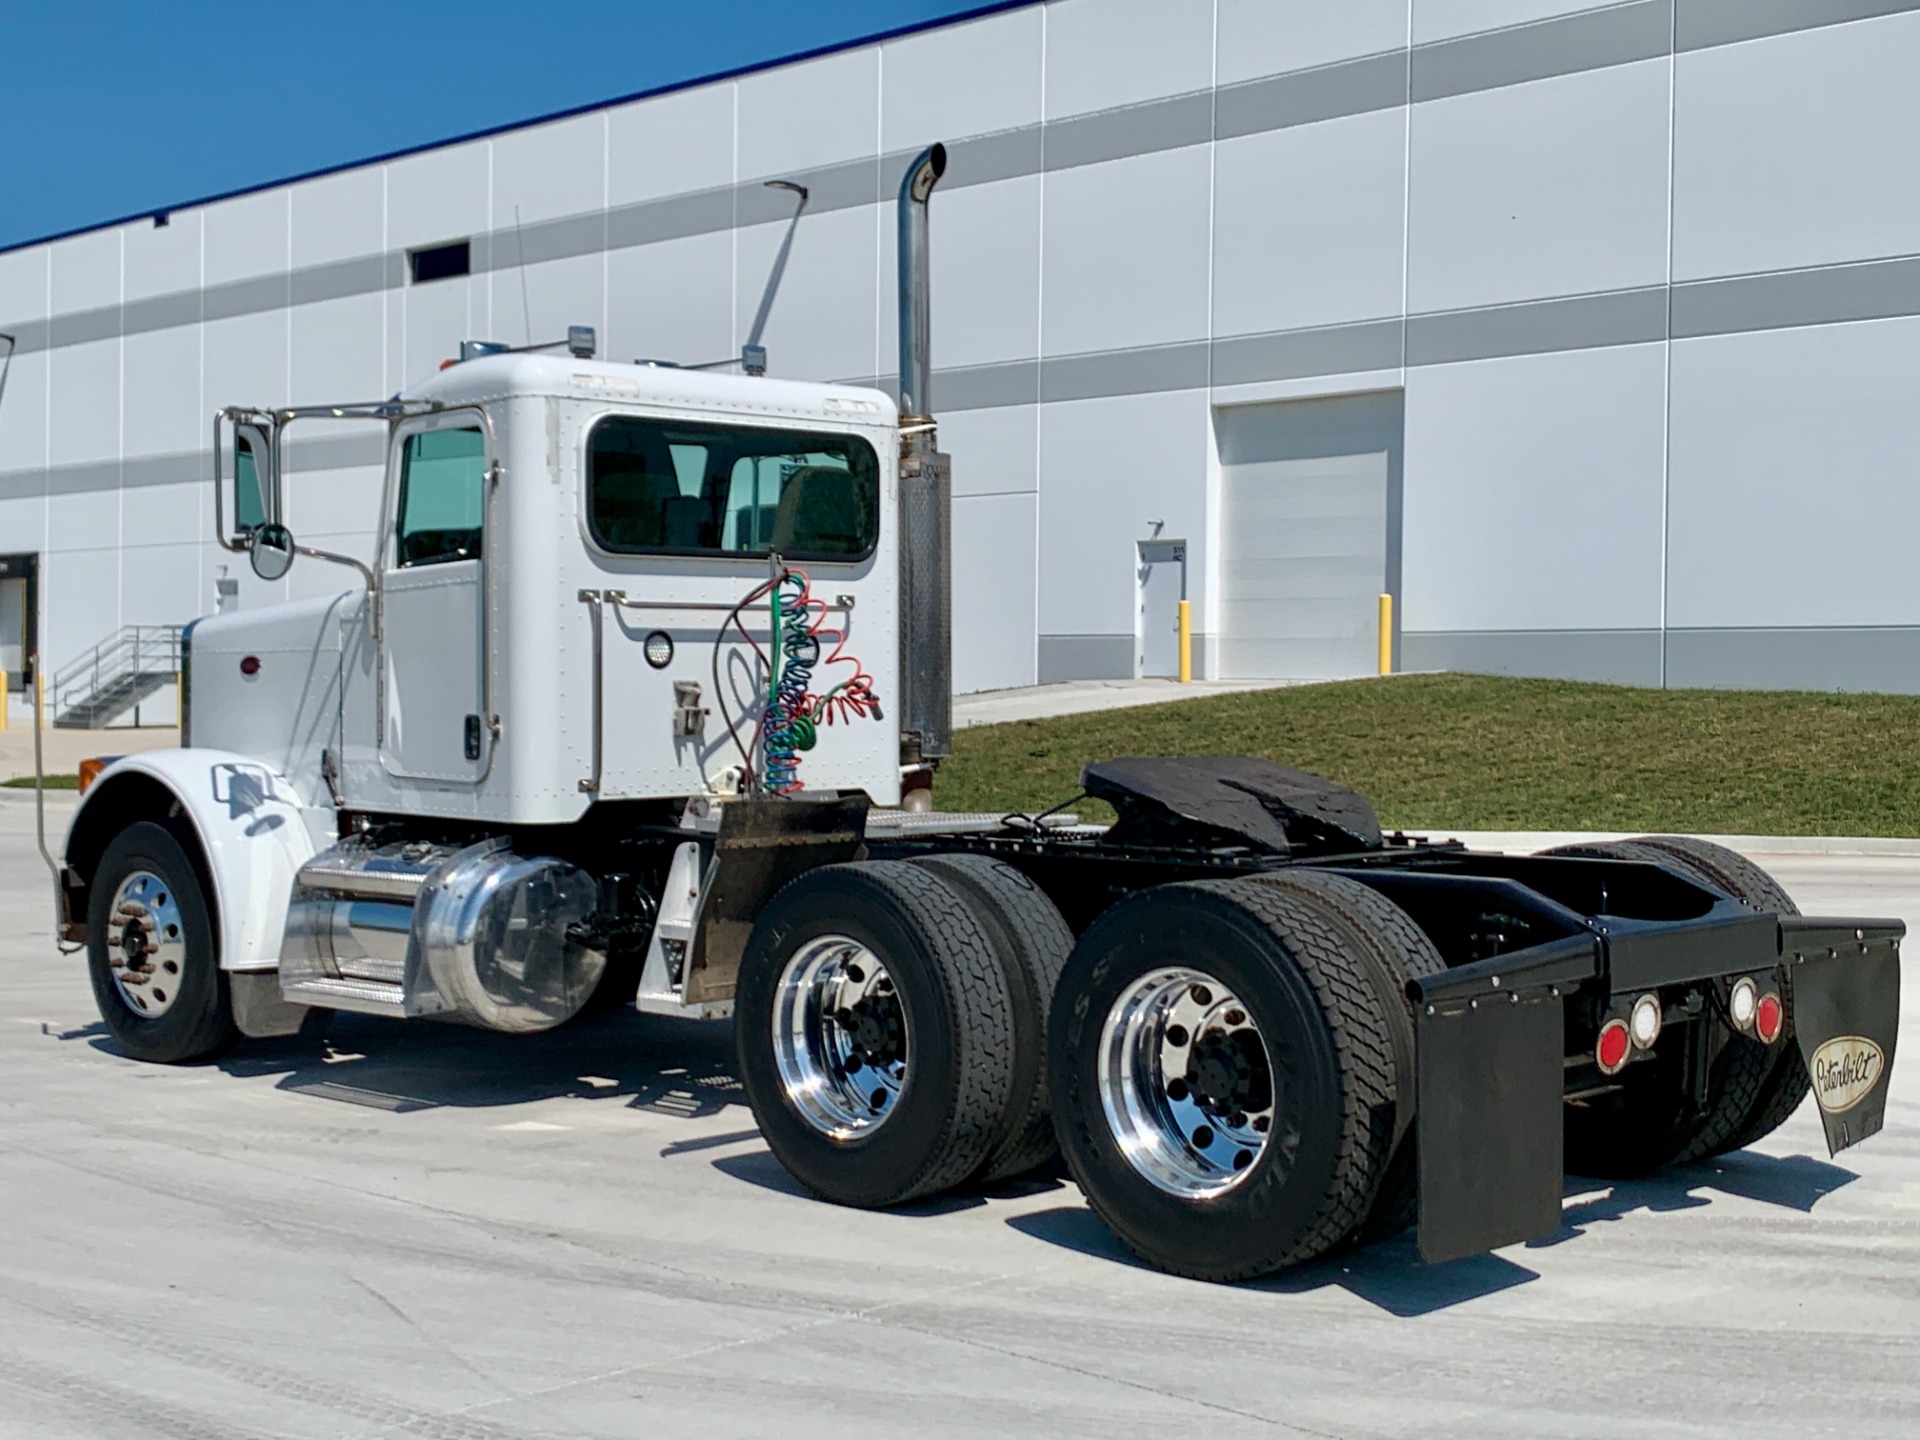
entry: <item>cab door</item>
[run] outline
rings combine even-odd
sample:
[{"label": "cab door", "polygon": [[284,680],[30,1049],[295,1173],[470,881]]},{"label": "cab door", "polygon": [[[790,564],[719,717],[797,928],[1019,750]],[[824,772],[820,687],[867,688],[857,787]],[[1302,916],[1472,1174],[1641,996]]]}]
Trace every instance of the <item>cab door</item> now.
[{"label": "cab door", "polygon": [[494,467],[487,424],[478,412],[458,412],[404,425],[396,431],[391,473],[392,521],[380,579],[380,755],[389,774],[412,779],[475,783],[486,773],[492,741],[486,710],[486,612],[487,518]]}]

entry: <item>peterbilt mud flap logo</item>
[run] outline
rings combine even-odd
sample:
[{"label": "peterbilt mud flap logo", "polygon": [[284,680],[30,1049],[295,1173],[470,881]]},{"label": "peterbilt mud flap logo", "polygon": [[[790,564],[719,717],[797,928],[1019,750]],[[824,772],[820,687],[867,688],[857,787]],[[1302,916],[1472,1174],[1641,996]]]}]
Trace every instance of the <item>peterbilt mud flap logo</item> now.
[{"label": "peterbilt mud flap logo", "polygon": [[1847,1111],[1865,1099],[1882,1077],[1885,1065],[1884,1053],[1874,1041],[1858,1036],[1841,1036],[1823,1043],[1813,1054],[1811,1068],[1814,1093],[1820,1107],[1831,1115]]}]

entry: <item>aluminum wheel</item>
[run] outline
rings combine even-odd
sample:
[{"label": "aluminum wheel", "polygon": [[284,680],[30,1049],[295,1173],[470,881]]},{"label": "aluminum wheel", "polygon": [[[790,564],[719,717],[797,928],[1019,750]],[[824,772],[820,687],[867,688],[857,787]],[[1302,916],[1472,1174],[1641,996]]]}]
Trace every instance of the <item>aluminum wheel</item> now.
[{"label": "aluminum wheel", "polygon": [[129,1010],[145,1019],[157,1019],[173,1006],[185,977],[186,931],[178,901],[167,881],[149,871],[135,870],[120,883],[110,908],[105,941],[108,961],[116,989]]},{"label": "aluminum wheel", "polygon": [[1116,999],[1103,1024],[1098,1055],[1098,1087],[1107,1123],[1129,1164],[1156,1187],[1181,1199],[1205,1199],[1225,1192],[1245,1178],[1270,1144],[1274,1110],[1274,1074],[1267,1048],[1243,1001],[1214,977],[1190,968],[1169,968],[1146,973]]},{"label": "aluminum wheel", "polygon": [[905,1014],[891,976],[870,949],[846,936],[826,935],[811,940],[788,960],[776,989],[772,1024],[775,1058],[784,1092],[791,1105],[811,1126],[834,1139],[847,1140],[869,1133],[892,1116],[908,1077],[909,1039]]}]

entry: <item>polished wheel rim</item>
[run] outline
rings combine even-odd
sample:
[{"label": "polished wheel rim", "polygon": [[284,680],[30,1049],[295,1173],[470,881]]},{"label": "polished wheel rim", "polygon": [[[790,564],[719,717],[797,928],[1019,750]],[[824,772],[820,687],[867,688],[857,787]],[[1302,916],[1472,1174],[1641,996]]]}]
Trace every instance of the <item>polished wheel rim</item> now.
[{"label": "polished wheel rim", "polygon": [[1098,1056],[1098,1088],[1109,1129],[1132,1167],[1158,1188],[1182,1199],[1204,1199],[1226,1192],[1247,1178],[1271,1142],[1275,1101],[1274,1073],[1267,1047],[1244,1002],[1216,978],[1188,967],[1169,967],[1141,976],[1116,999],[1103,1025]]},{"label": "polished wheel rim", "polygon": [[128,1009],[142,1018],[156,1019],[167,1012],[177,1000],[186,964],[186,931],[178,900],[168,882],[150,871],[138,870],[127,876],[116,890],[107,920],[106,952],[115,987]]},{"label": "polished wheel rim", "polygon": [[835,1140],[847,1140],[869,1133],[892,1117],[907,1079],[909,1054],[906,1017],[890,974],[869,948],[850,938],[831,934],[808,941],[787,962],[777,987],[772,1026],[778,1072],[788,1101],[810,1126]]}]

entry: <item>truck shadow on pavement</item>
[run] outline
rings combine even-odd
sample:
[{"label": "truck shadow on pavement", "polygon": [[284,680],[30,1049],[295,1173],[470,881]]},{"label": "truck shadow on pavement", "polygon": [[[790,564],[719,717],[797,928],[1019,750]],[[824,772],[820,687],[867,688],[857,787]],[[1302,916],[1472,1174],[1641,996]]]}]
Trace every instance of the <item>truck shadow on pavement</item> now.
[{"label": "truck shadow on pavement", "polygon": [[[551,1031],[530,1035],[501,1034],[451,1025],[408,1025],[349,1015],[335,1015],[324,1041],[307,1038],[248,1042],[216,1063],[221,1070],[237,1077],[280,1075],[278,1090],[399,1113],[439,1107],[503,1108],[562,1097],[607,1102],[686,1119],[705,1118],[737,1107],[745,1118],[746,1096],[735,1072],[731,1024],[646,1015],[628,1011],[581,1019]],[[686,1143],[695,1149],[727,1142],[727,1137],[706,1136]],[[118,1053],[109,1041],[93,1043]]]},{"label": "truck shadow on pavement", "polygon": [[[1573,1202],[1564,1205],[1561,1227],[1553,1234],[1528,1244],[1520,1253],[1557,1246],[1582,1237],[1592,1226],[1618,1221],[1640,1210],[1655,1213],[1708,1207],[1716,1202],[1712,1192],[1809,1213],[1820,1199],[1858,1178],[1852,1171],[1803,1155],[1773,1157],[1753,1152],[1742,1152],[1638,1180],[1611,1182],[1568,1176],[1563,1194]],[[1335,1285],[1397,1317],[1411,1318],[1458,1306],[1539,1279],[1540,1273],[1501,1254],[1486,1254],[1431,1265],[1420,1258],[1412,1231],[1370,1248],[1332,1256],[1242,1287],[1277,1294],[1304,1294]],[[1008,1226],[1042,1241],[1102,1259],[1147,1269],[1090,1210],[1074,1205],[1009,1217]]]}]

